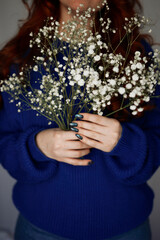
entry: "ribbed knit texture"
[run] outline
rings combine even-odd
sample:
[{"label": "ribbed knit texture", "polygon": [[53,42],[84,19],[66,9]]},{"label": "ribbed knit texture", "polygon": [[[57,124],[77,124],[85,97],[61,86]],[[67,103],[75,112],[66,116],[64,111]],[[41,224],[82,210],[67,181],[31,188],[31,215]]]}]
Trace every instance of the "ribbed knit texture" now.
[{"label": "ribbed knit texture", "polygon": [[[37,117],[35,111],[24,111],[18,113],[15,103],[9,103],[9,95],[3,92],[3,107],[0,112],[0,160],[2,165],[9,173],[13,177],[18,180],[13,189],[13,200],[15,205],[22,215],[28,219],[31,223],[44,230],[60,236],[66,238],[77,240],[100,240],[124,233],[136,227],[144,221],[150,214],[152,209],[154,193],[145,182],[151,177],[158,167],[160,163],[160,100],[156,98],[152,100],[158,107],[151,112],[146,112],[142,118],[133,120],[129,122],[122,123],[122,135],[117,144],[111,152],[104,152],[94,148],[86,157],[93,160],[94,164],[90,166],[75,166],[46,157],[37,147],[35,141],[35,134],[44,129],[57,127],[56,122],[48,127],[47,120],[42,116]],[[160,88],[158,85],[155,95],[160,95]],[[146,45],[146,50],[150,50],[148,45]]]}]

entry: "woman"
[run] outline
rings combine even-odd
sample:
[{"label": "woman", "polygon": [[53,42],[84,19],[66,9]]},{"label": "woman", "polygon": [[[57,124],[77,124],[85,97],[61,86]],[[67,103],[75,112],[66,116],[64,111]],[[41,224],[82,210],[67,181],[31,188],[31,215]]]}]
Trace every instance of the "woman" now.
[{"label": "woman", "polygon": [[[61,240],[65,239],[84,240],[105,240],[109,239],[124,240],[151,240],[151,232],[149,222],[149,216],[152,210],[154,194],[146,182],[153,174],[159,166],[160,147],[160,108],[156,107],[152,109],[152,113],[147,111],[138,118],[128,119],[129,114],[127,110],[122,111],[123,114],[114,114],[114,118],[108,118],[94,114],[82,112],[78,120],[71,124],[71,131],[61,131],[54,122],[48,127],[46,119],[42,117],[36,117],[33,111],[25,111],[18,113],[15,105],[9,102],[7,93],[1,93],[2,105],[0,113],[0,155],[1,163],[11,176],[17,180],[13,190],[13,201],[20,213],[15,230],[15,240]],[[17,36],[8,43],[0,52],[0,70],[2,78],[16,70],[15,66],[23,66],[26,62],[29,63],[34,52],[25,55],[29,42],[29,33],[37,30],[44,24],[43,20],[48,16],[53,16],[61,22],[68,19],[67,8],[70,7],[74,11],[80,4],[84,5],[82,11],[90,7],[94,8],[99,4],[103,14],[102,0],[56,0],[33,0],[28,19],[21,28]],[[135,7],[140,5],[139,0],[109,0],[109,4],[113,26],[122,30],[125,17],[132,17],[135,13]],[[140,35],[133,45],[129,58],[132,58],[134,52],[138,49],[145,53],[151,50],[149,44],[143,38],[150,39],[146,36]],[[118,41],[118,35],[114,35],[111,39],[114,46]],[[119,103],[118,101],[113,101],[112,110],[116,109]],[[125,54],[125,45],[119,47],[118,51]],[[152,102],[158,106],[160,101],[157,99]],[[151,109],[150,105],[146,105],[145,110]],[[160,91],[157,86],[156,96]],[[84,159],[78,159],[84,155]],[[79,131],[76,136],[77,128]]]}]

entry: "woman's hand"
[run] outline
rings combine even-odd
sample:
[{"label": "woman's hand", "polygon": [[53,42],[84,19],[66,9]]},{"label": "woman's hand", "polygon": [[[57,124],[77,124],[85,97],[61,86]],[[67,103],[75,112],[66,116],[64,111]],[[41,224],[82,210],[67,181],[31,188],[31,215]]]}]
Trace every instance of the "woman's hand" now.
[{"label": "woman's hand", "polygon": [[41,151],[43,154],[50,158],[55,159],[61,162],[65,162],[74,165],[88,165],[88,163],[92,161],[89,159],[77,159],[85,155],[89,154],[90,150],[91,147],[84,143],[79,141],[75,135],[75,133],[71,131],[66,131],[62,130],[59,128],[53,128],[51,129],[43,130],[36,135],[36,142],[37,146]]},{"label": "woman's hand", "polygon": [[81,142],[86,144],[90,146],[101,150],[105,152],[110,152],[117,144],[121,136],[122,132],[122,127],[119,121],[115,119],[89,113],[80,113],[80,115],[84,115],[82,116],[84,117],[77,121],[73,121],[73,123],[77,123],[78,125],[76,128],[80,131],[76,132],[84,139],[80,139]]}]

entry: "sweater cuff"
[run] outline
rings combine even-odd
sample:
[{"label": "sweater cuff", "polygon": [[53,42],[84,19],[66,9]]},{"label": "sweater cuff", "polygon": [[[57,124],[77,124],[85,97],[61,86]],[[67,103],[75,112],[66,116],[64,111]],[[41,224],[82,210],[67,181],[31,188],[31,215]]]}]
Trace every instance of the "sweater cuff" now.
[{"label": "sweater cuff", "polygon": [[110,167],[115,174],[122,178],[130,177],[140,170],[144,163],[146,157],[147,151],[147,142],[145,134],[141,128],[136,125],[132,123],[124,122],[126,123],[121,123],[122,127],[122,133],[120,138],[116,146],[109,152],[105,152],[106,162],[109,167]]},{"label": "sweater cuff", "polygon": [[108,154],[112,156],[122,155],[131,150],[138,150],[136,151],[131,153],[137,155],[137,153],[136,153],[139,149],[140,151],[138,154],[143,155],[145,154],[145,151],[146,149],[142,147],[141,150],[140,149],[140,145],[144,146],[143,145],[145,144],[145,137],[144,133],[142,129],[136,125],[132,123],[123,122],[122,124],[121,122],[122,130],[121,137],[116,145]]},{"label": "sweater cuff", "polygon": [[29,136],[28,141],[28,146],[30,153],[35,161],[42,162],[56,162],[54,163],[58,162],[54,159],[50,158],[43,154],[39,148],[38,147],[36,143],[36,135],[41,131],[46,129],[44,128],[40,128],[42,129],[39,129],[35,131]]}]

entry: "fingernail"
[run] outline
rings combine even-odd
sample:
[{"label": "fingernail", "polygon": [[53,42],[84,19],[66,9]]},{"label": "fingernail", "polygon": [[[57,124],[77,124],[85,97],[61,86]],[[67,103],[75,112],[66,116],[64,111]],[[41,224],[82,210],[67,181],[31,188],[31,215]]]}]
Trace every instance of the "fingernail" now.
[{"label": "fingernail", "polygon": [[78,132],[80,130],[76,128],[71,128],[72,131]]},{"label": "fingernail", "polygon": [[73,127],[75,126],[75,127],[79,125],[76,123],[72,123],[74,122],[68,124]]},{"label": "fingernail", "polygon": [[78,134],[74,134],[81,140],[84,138]]},{"label": "fingernail", "polygon": [[93,163],[93,161],[91,161],[87,163],[89,164],[87,165],[92,165]]},{"label": "fingernail", "polygon": [[80,114],[76,114],[75,117],[82,118],[83,118],[83,115]]}]

